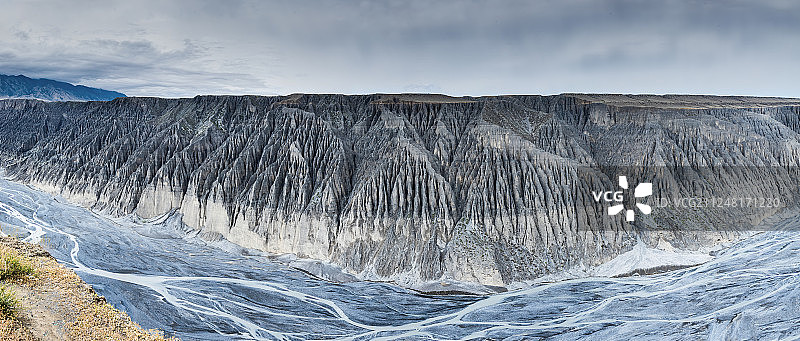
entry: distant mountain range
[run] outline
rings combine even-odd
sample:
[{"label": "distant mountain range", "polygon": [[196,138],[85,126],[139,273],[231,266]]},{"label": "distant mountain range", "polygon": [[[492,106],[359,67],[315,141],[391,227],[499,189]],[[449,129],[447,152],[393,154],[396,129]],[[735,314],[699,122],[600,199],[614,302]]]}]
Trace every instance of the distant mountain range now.
[{"label": "distant mountain range", "polygon": [[106,101],[121,97],[127,96],[118,92],[78,85],[47,79],[34,79],[21,75],[14,76],[0,75],[0,99],[16,98],[31,99],[38,99],[46,101]]}]

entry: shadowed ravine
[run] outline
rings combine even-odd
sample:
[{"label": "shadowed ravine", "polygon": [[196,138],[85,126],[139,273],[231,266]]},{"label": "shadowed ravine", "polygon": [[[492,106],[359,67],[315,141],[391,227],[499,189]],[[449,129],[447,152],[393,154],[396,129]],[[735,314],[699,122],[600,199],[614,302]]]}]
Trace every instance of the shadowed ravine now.
[{"label": "shadowed ravine", "polygon": [[123,218],[112,221],[20,184],[0,179],[0,222],[4,233],[21,235],[26,241],[43,243],[58,260],[68,265],[112,303],[146,328],[159,328],[184,339],[317,339],[348,338],[363,339],[409,337],[445,339],[522,336],[531,337],[553,336],[570,340],[583,335],[601,339],[643,336],[668,336],[678,338],[727,338],[797,339],[800,335],[795,325],[800,316],[800,237],[796,231],[800,218],[772,219],[775,231],[760,233],[720,253],[714,260],[700,266],[656,275],[636,277],[574,279],[486,297],[420,295],[389,284],[362,282],[339,284],[322,281],[258,255],[249,255],[241,249],[218,241],[215,246],[176,230],[175,216],[153,223],[136,224]]}]

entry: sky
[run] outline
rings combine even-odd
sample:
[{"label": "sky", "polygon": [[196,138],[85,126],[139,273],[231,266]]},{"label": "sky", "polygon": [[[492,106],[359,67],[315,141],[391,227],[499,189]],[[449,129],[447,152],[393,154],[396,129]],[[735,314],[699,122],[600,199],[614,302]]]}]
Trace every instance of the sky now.
[{"label": "sky", "polygon": [[450,0],[324,1],[215,1],[117,0],[30,1],[0,0],[0,74],[47,78],[123,92],[130,96],[190,97],[203,94],[243,94],[340,93],[351,94],[419,92],[454,95],[553,94],[572,92],[613,93],[666,93],[800,97],[800,1],[782,0],[738,1],[632,1],[613,0],[507,1]]}]

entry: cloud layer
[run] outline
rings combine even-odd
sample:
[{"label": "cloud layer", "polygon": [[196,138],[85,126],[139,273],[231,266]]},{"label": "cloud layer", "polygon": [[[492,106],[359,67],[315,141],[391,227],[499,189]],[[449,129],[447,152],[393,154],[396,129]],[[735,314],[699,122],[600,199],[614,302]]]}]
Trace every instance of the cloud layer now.
[{"label": "cloud layer", "polygon": [[800,74],[800,3],[793,1],[738,1],[718,2],[690,1],[476,1],[234,1],[11,1],[5,1],[0,16],[0,73],[44,77],[121,91],[129,95],[178,97],[202,94],[286,94],[296,92],[356,93],[393,92],[438,92],[456,95],[583,92],[731,94],[800,97],[800,87],[796,80]]}]

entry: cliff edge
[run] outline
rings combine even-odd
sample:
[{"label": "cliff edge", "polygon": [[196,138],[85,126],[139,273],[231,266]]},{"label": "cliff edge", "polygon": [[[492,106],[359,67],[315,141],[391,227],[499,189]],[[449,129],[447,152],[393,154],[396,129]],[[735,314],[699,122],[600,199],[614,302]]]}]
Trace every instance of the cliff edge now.
[{"label": "cliff edge", "polygon": [[0,340],[139,340],[165,340],[161,332],[153,330],[144,330],[131,320],[126,314],[115,309],[109,304],[71,270],[58,263],[41,246],[22,242],[12,237],[0,237],[0,316]]}]

